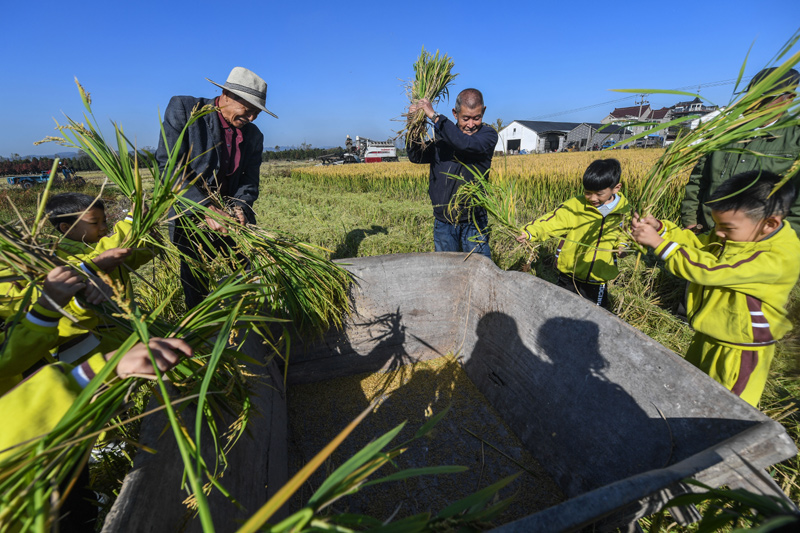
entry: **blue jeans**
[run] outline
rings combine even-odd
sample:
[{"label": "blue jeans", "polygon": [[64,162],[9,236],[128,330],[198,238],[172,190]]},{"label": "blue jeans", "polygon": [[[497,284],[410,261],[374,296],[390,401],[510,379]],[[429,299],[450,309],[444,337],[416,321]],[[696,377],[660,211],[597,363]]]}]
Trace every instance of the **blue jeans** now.
[{"label": "blue jeans", "polygon": [[[463,223],[451,224],[434,219],[434,238],[435,252],[471,252],[483,255],[491,259],[491,253],[489,245],[488,224],[487,216],[483,213],[483,216],[476,215],[476,221],[483,231],[479,231],[475,224],[471,221]],[[470,238],[475,238],[473,243]]]}]

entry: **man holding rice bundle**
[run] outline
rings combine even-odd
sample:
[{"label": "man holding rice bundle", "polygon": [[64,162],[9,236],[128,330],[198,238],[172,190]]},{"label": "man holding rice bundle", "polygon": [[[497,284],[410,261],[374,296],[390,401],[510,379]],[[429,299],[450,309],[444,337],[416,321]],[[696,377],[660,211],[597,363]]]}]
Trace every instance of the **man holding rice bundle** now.
[{"label": "man holding rice bundle", "polygon": [[409,108],[409,115],[413,116],[419,109],[423,109],[426,115],[433,123],[435,141],[424,146],[407,140],[407,149],[410,162],[430,165],[429,192],[434,212],[434,243],[436,251],[475,252],[492,259],[488,241],[488,217],[484,208],[452,210],[447,207],[462,182],[453,176],[460,176],[463,180],[470,181],[474,179],[473,171],[486,175],[490,168],[494,148],[499,135],[492,127],[482,122],[486,108],[480,91],[471,87],[458,93],[453,111],[455,123],[443,115],[436,113],[429,99],[416,100]]},{"label": "man holding rice bundle", "polygon": [[[223,89],[222,95],[212,99],[183,96],[176,96],[171,99],[165,112],[163,124],[164,135],[159,135],[159,144],[156,156],[162,171],[168,159],[167,149],[179,149],[182,157],[187,155],[189,162],[188,174],[180,177],[188,189],[184,197],[207,207],[216,214],[243,224],[256,222],[252,207],[258,196],[263,147],[263,135],[253,123],[262,110],[276,118],[265,106],[267,83],[252,71],[242,67],[234,67],[223,86],[207,78],[209,82]],[[173,221],[170,227],[172,241],[184,255],[204,263],[200,248],[213,257],[223,246],[220,236],[205,235],[214,249],[189,237],[190,231],[182,218]],[[208,293],[208,279],[182,259],[181,264],[181,277],[187,308],[195,307]],[[193,109],[205,106],[218,106],[219,111],[204,116],[190,127],[181,144],[177,146],[180,134],[189,120]],[[219,220],[206,215],[203,220],[209,229],[220,234],[227,233],[227,228]],[[198,216],[184,210],[183,216]],[[175,214],[174,209],[169,213],[172,220]]]}]

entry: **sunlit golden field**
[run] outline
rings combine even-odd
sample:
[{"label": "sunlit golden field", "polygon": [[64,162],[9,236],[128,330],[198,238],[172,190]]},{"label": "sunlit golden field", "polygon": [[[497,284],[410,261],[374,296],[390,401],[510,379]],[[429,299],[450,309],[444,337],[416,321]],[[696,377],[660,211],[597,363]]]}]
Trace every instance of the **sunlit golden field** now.
[{"label": "sunlit golden field", "polygon": [[[490,180],[512,185],[519,202],[537,210],[549,209],[580,192],[582,176],[587,166],[596,159],[617,158],[622,166],[623,193],[630,199],[636,200],[643,187],[648,172],[663,153],[662,149],[633,149],[601,152],[583,152],[498,156],[494,157]],[[415,197],[425,195],[427,190],[428,165],[420,165],[405,161],[394,163],[379,163],[305,167],[292,169],[292,174],[319,183],[333,182],[354,191],[382,191],[405,197]],[[679,179],[672,181],[655,215],[673,219],[678,217],[683,188],[689,173]]]}]

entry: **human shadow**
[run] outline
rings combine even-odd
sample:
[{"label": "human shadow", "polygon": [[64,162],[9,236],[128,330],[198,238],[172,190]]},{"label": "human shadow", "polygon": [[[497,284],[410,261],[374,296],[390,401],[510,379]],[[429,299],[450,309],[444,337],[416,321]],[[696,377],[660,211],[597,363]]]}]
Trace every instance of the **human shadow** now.
[{"label": "human shadow", "polygon": [[388,234],[388,230],[384,227],[373,224],[370,229],[366,229],[360,228],[349,231],[341,242],[337,246],[335,250],[331,255],[331,259],[338,259],[358,257],[359,249],[362,241],[368,236],[379,234]]},{"label": "human shadow", "polygon": [[[373,440],[405,422],[393,445],[411,439],[420,427],[434,415],[450,409],[429,435],[408,446],[392,463],[398,469],[429,467],[439,465],[459,465],[469,467],[468,471],[455,474],[416,477],[399,483],[387,484],[354,494],[337,502],[337,511],[364,514],[384,520],[396,513],[395,518],[446,508],[450,504],[523,469],[529,472],[505,489],[502,497],[519,492],[518,504],[503,519],[516,519],[560,502],[561,492],[544,471],[522,447],[499,413],[483,398],[463,370],[461,360],[452,353],[447,357],[432,348],[424,356],[415,349],[413,356],[406,348],[407,343],[424,343],[421,338],[411,337],[403,323],[403,316],[399,309],[354,325],[370,332],[328,340],[328,346],[337,353],[336,362],[325,362],[324,376],[341,375],[339,379],[316,382],[306,387],[309,394],[304,400],[306,412],[300,421],[304,429],[292,428],[292,450],[306,461],[360,412],[372,405],[373,411],[336,450],[326,467],[328,473]],[[319,413],[324,411],[324,429],[311,427]],[[313,476],[306,492],[323,481],[322,473]],[[365,337],[374,343],[368,354],[362,356]],[[380,474],[386,476],[395,470],[388,465]],[[355,365],[362,374],[351,377]]]},{"label": "human shadow", "polygon": [[[658,381],[630,366],[631,359],[603,353],[600,347],[600,327],[594,321],[567,317],[554,317],[546,320],[524,340],[520,336],[515,318],[500,312],[489,312],[480,319],[476,328],[477,340],[465,366],[470,377],[505,418],[528,448],[547,469],[569,497],[651,470],[663,468],[716,445],[754,425],[753,421],[719,417],[670,417],[663,414],[658,404],[667,412],[675,412],[674,404],[690,400],[659,389]],[[603,342],[606,351],[615,343]]]}]

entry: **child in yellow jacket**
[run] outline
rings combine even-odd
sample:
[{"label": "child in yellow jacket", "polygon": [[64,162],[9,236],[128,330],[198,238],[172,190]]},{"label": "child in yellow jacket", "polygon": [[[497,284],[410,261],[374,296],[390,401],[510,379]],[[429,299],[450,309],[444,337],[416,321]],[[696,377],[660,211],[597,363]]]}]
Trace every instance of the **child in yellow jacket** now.
[{"label": "child in yellow jacket", "polygon": [[[61,193],[50,198],[45,207],[49,220],[64,237],[59,244],[57,255],[69,263],[77,265],[89,275],[95,275],[102,272],[108,275],[112,282],[121,286],[127,299],[134,298],[128,270],[135,270],[152,259],[155,255],[149,250],[120,248],[130,234],[132,218],[131,213],[115,225],[113,234],[109,235],[104,203],[101,199],[79,193]],[[102,322],[74,324],[62,319],[59,329],[63,341],[68,341],[59,350],[58,358],[62,361],[72,362],[96,349],[109,351],[115,348],[119,339],[114,338],[112,325]],[[96,330],[97,335],[86,330]]]},{"label": "child in yellow jacket", "polygon": [[50,352],[59,342],[58,326],[59,320],[62,316],[58,309],[66,307],[79,291],[86,289],[86,300],[94,304],[102,302],[103,294],[93,285],[87,284],[85,276],[81,276],[70,267],[62,266],[52,270],[45,279],[38,299],[16,323],[11,319],[6,326],[6,330],[0,333],[0,395],[5,393],[22,380],[22,374],[41,361],[49,359]]},{"label": "child in yellow jacket", "polygon": [[[0,397],[0,411],[8,415],[4,419],[4,429],[0,434],[0,459],[13,446],[48,433],[68,410],[81,391],[116,353],[98,354],[75,368],[63,363],[47,365]],[[125,353],[115,369],[115,375],[110,379],[123,378],[133,375],[154,374],[148,348],[152,353],[158,367],[162,372],[169,370],[177,364],[182,356],[191,357],[192,349],[185,341],[175,338],[151,338],[147,346],[139,343]]]},{"label": "child in yellow jacket", "polygon": [[[62,362],[45,366],[0,397],[0,412],[4,413],[3,430],[0,434],[0,470],[12,471],[28,460],[31,452],[30,442],[46,436],[61,422],[85,387],[93,380],[116,354],[112,352],[107,354],[98,353],[74,368]],[[192,356],[192,349],[185,341],[174,338],[151,338],[147,345],[139,343],[120,356],[114,374],[106,378],[108,382],[134,375],[154,375],[153,361],[162,372],[172,369],[183,356]],[[58,517],[58,524],[53,524],[54,530],[69,531],[92,531],[97,517],[96,506],[91,502],[92,494],[89,484],[88,468],[84,465],[81,473],[72,478],[68,476],[64,483],[75,484],[66,500],[60,502],[60,517],[50,508],[36,509],[49,520]],[[16,530],[13,517],[6,516],[0,520],[0,530],[5,525],[11,525],[11,531]],[[51,498],[45,498],[45,507],[50,503]],[[28,447],[22,451],[19,447],[27,443]],[[69,420],[74,426],[76,417]]]},{"label": "child in yellow jacket", "polygon": [[689,230],[682,230],[670,222],[657,220],[651,216],[643,219],[634,218],[632,234],[636,241],[653,248],[668,270],[690,282],[687,303],[687,317],[695,333],[685,358],[749,404],[757,406],[765,386],[776,343],[792,328],[785,307],[791,290],[800,276],[800,240],[783,218],[788,214],[796,196],[795,187],[789,182],[774,191],[781,178],[770,172],[751,171],[733,176],[716,190],[706,205],[711,207],[715,226],[712,233],[698,236]]},{"label": "child in yellow jacket", "polygon": [[49,220],[63,236],[56,254],[71,263],[78,264],[90,275],[103,271],[113,279],[121,281],[127,287],[130,283],[130,276],[127,270],[135,270],[151,260],[154,255],[151,250],[120,248],[131,232],[132,213],[128,213],[126,217],[114,226],[114,232],[109,236],[104,204],[101,199],[78,193],[61,193],[50,198],[45,207]]},{"label": "child in yellow jacket", "polygon": [[522,228],[522,234],[517,237],[518,242],[546,240],[551,237],[563,236],[556,253],[556,265],[559,272],[557,285],[580,295],[599,306],[608,308],[607,282],[617,277],[619,273],[616,254],[624,244],[624,235],[621,230],[625,218],[630,212],[630,207],[620,191],[621,165],[615,158],[593,161],[586,170],[583,177],[584,194],[568,200],[550,212]]}]

